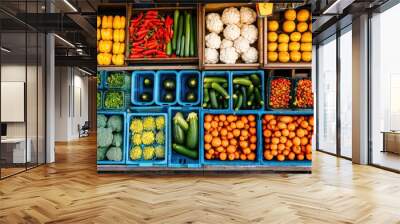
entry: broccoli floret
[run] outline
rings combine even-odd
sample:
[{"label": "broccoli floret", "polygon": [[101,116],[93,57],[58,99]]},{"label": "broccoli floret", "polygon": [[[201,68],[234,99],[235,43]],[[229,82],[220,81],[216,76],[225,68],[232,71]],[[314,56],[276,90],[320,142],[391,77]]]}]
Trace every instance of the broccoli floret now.
[{"label": "broccoli floret", "polygon": [[146,145],[149,145],[154,143],[154,137],[155,137],[153,132],[151,131],[145,131],[144,133],[143,131],[142,138],[142,143]]},{"label": "broccoli floret", "polygon": [[120,147],[123,143],[123,139],[121,134],[119,133],[115,133],[117,134],[114,134],[112,145],[118,147]]},{"label": "broccoli floret", "polygon": [[150,146],[146,147],[145,147],[143,151],[143,159],[146,160],[151,160],[153,159],[155,154],[155,150],[154,147]]},{"label": "broccoli floret", "polygon": [[148,116],[149,117],[145,117],[143,120],[143,124],[144,130],[146,130],[151,131],[155,129],[155,121],[154,117]]},{"label": "broccoli floret", "polygon": [[107,118],[106,116],[102,114],[98,114],[97,117],[97,126],[98,128],[102,128],[106,127],[107,122]]},{"label": "broccoli floret", "polygon": [[141,119],[134,119],[131,121],[130,128],[131,132],[136,133],[141,133],[143,130],[143,123]]},{"label": "broccoli floret", "polygon": [[155,155],[157,159],[164,159],[165,155],[165,151],[163,146],[161,145],[157,145],[155,148]]},{"label": "broccoli floret", "polygon": [[155,138],[157,143],[160,144],[164,144],[165,140],[164,132],[163,131],[159,131],[159,133],[158,131]]},{"label": "broccoli floret", "polygon": [[142,150],[140,146],[135,146],[131,149],[130,154],[130,159],[133,160],[137,160],[141,159],[142,155]]},{"label": "broccoli floret", "polygon": [[133,134],[131,140],[133,144],[134,145],[138,145],[142,144],[142,135],[140,134]]},{"label": "broccoli floret", "polygon": [[159,116],[157,117],[155,123],[156,121],[156,126],[157,130],[162,130],[165,126],[165,120],[164,116]]},{"label": "broccoli floret", "polygon": [[97,150],[97,159],[98,161],[103,160],[105,159],[106,153],[108,149],[107,147],[98,147]]},{"label": "broccoli floret", "polygon": [[109,148],[106,154],[107,159],[111,161],[121,161],[122,159],[122,151],[120,147],[112,147],[110,148]]},{"label": "broccoli floret", "polygon": [[123,124],[122,117],[118,115],[114,115],[112,116],[108,119],[107,126],[109,128],[113,128],[111,129],[115,132],[121,132],[123,128]]},{"label": "broccoli floret", "polygon": [[110,128],[98,128],[97,131],[97,146],[100,147],[108,147],[112,144],[113,140],[113,136],[112,129]]}]

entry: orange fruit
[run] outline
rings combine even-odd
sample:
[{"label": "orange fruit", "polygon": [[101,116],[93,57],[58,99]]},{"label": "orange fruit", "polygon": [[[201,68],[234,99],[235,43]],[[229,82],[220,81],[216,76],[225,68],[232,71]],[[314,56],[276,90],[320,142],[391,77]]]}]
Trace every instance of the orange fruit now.
[{"label": "orange fruit", "polygon": [[290,38],[288,37],[290,36],[284,33],[280,33],[282,34],[279,34],[278,38],[278,42],[281,43],[288,43]]},{"label": "orange fruit", "polygon": [[288,130],[290,131],[294,131],[296,127],[293,123],[290,123],[288,126]]},{"label": "orange fruit", "polygon": [[293,145],[296,146],[300,146],[301,142],[301,141],[299,137],[295,137],[294,139],[293,137]]},{"label": "orange fruit", "polygon": [[281,136],[280,139],[280,143],[285,144],[287,141],[287,137],[283,136]]},{"label": "orange fruit", "polygon": [[306,137],[302,137],[301,140],[301,145],[304,146],[308,144],[308,138]]},{"label": "orange fruit", "polygon": [[235,154],[233,153],[229,153],[228,156],[229,161],[230,160],[234,160],[235,158]]},{"label": "orange fruit", "polygon": [[285,63],[289,62],[290,58],[290,56],[288,52],[279,52],[278,57],[278,58],[281,63]]},{"label": "orange fruit", "polygon": [[275,42],[270,42],[267,44],[267,48],[269,52],[273,52],[277,50],[278,46],[279,45]]},{"label": "orange fruit", "polygon": [[275,137],[273,137],[271,141],[272,144],[279,144],[280,140],[279,138]]},{"label": "orange fruit", "polygon": [[278,51],[281,52],[287,52],[288,50],[288,43],[279,43],[278,47]]},{"label": "orange fruit", "polygon": [[279,25],[278,21],[274,20],[270,20],[272,21],[268,21],[268,31],[277,31],[279,29]]},{"label": "orange fruit", "polygon": [[309,51],[305,52],[302,52],[302,61],[307,62],[311,62],[312,58],[312,52],[308,52]]},{"label": "orange fruit", "polygon": [[291,32],[295,31],[296,27],[296,23],[293,21],[288,21],[290,20],[286,21],[283,24],[283,31],[287,33],[291,33]]},{"label": "orange fruit", "polygon": [[288,20],[292,21],[296,19],[297,16],[296,11],[297,10],[291,9],[287,9],[284,14],[284,18],[287,20]]},{"label": "orange fruit", "polygon": [[302,54],[298,51],[291,51],[290,54],[290,60],[293,62],[300,62],[302,57]]},{"label": "orange fruit", "polygon": [[290,34],[290,41],[295,42],[297,42],[301,40],[301,33],[299,32],[294,32]]},{"label": "orange fruit", "polygon": [[227,158],[227,154],[223,152],[219,154],[220,161],[221,160],[226,160]]},{"label": "orange fruit", "polygon": [[247,160],[247,156],[244,154],[240,154],[240,159],[243,160]]},{"label": "orange fruit", "polygon": [[278,54],[277,52],[273,52],[269,51],[267,54],[268,61],[271,62],[276,62],[278,59]]},{"label": "orange fruit", "polygon": [[289,134],[289,130],[288,129],[284,129],[283,131],[282,129],[282,136],[283,136],[287,137]]},{"label": "orange fruit", "polygon": [[297,157],[298,160],[304,160],[304,155],[302,154],[298,154]]},{"label": "orange fruit", "polygon": [[304,130],[305,129],[300,129],[302,128],[298,129],[297,129],[296,133],[297,137],[300,137],[301,138],[305,136],[306,134]]},{"label": "orange fruit", "polygon": [[266,151],[264,153],[264,158],[267,160],[272,160],[273,159],[273,155],[269,153],[265,153]]},{"label": "orange fruit", "polygon": [[281,154],[277,155],[277,160],[280,161],[284,161],[285,160],[285,156]]},{"label": "orange fruit", "polygon": [[205,156],[206,159],[209,160],[212,158],[212,155],[208,153],[206,153]]},{"label": "orange fruit", "polygon": [[247,157],[248,160],[254,161],[256,157],[255,153],[251,152],[253,153],[248,154]]},{"label": "orange fruit", "polygon": [[288,159],[290,160],[294,160],[296,155],[294,154],[296,153],[290,152],[288,155]]},{"label": "orange fruit", "polygon": [[297,14],[297,19],[299,22],[303,22],[308,21],[310,17],[310,13],[309,10],[305,9],[302,9],[298,11]]},{"label": "orange fruit", "polygon": [[289,49],[289,51],[299,51],[301,46],[302,45],[298,42],[290,42],[288,47]]},{"label": "orange fruit", "polygon": [[283,151],[285,149],[285,145],[281,143],[281,144],[278,145],[278,151]]},{"label": "orange fruit", "polygon": [[305,22],[299,22],[296,27],[297,31],[301,33],[306,32],[308,29],[308,24]]},{"label": "orange fruit", "polygon": [[306,43],[311,43],[312,41],[312,33],[308,31],[303,33],[301,38],[301,42]]},{"label": "orange fruit", "polygon": [[308,160],[312,160],[312,155],[313,154],[309,153],[307,154],[306,155],[306,159]]},{"label": "orange fruit", "polygon": [[268,32],[267,36],[268,40],[268,42],[276,42],[278,38],[278,34],[275,32]]}]

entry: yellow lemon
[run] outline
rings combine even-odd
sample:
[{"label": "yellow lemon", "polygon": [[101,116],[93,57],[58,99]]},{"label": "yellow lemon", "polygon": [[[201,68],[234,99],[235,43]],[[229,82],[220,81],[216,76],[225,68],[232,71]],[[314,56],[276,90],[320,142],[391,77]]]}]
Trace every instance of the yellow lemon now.
[{"label": "yellow lemon", "polygon": [[268,32],[268,41],[271,42],[276,42],[278,38],[278,34],[275,32]]},{"label": "yellow lemon", "polygon": [[278,46],[278,50],[279,52],[283,52],[288,51],[288,44],[286,43],[280,43]]},{"label": "yellow lemon", "polygon": [[312,52],[306,51],[304,52],[302,52],[302,61],[306,62],[310,62],[312,59]]},{"label": "yellow lemon", "polygon": [[301,38],[301,42],[310,43],[312,42],[312,33],[308,31],[303,33]]},{"label": "yellow lemon", "polygon": [[301,43],[301,48],[300,46],[301,51],[312,51],[312,43]]},{"label": "yellow lemon", "polygon": [[284,14],[284,18],[287,20],[294,21],[296,18],[296,11],[293,9],[289,9],[287,10],[286,10]]},{"label": "yellow lemon", "polygon": [[307,31],[308,27],[308,24],[305,22],[301,22],[297,24],[297,31],[302,33],[306,31]]},{"label": "yellow lemon", "polygon": [[299,51],[301,46],[299,42],[290,42],[289,45],[289,51]]},{"label": "yellow lemon", "polygon": [[276,52],[268,52],[267,57],[268,57],[268,61],[271,62],[276,62],[278,58],[278,53]]},{"label": "yellow lemon", "polygon": [[290,60],[293,62],[299,62],[301,59],[302,58],[302,54],[298,51],[293,51],[291,52],[290,53]]},{"label": "yellow lemon", "polygon": [[281,33],[283,34],[279,34],[278,38],[278,42],[281,43],[288,43],[289,41],[289,36],[287,34]]},{"label": "yellow lemon", "polygon": [[301,33],[299,32],[294,32],[290,34],[290,40],[294,42],[297,42],[301,40]]},{"label": "yellow lemon", "polygon": [[291,33],[292,32],[296,29],[296,25],[294,21],[285,21],[283,24],[283,31],[287,33]]},{"label": "yellow lemon", "polygon": [[267,47],[269,52],[270,50],[272,52],[277,50],[278,46],[279,45],[275,42],[271,42],[269,43],[268,43]]},{"label": "yellow lemon", "polygon": [[280,62],[285,63],[289,61],[290,60],[290,56],[288,52],[279,52],[279,53],[278,57]]},{"label": "yellow lemon", "polygon": [[273,20],[269,21],[268,22],[268,31],[277,31],[279,28],[279,23],[277,21]]}]

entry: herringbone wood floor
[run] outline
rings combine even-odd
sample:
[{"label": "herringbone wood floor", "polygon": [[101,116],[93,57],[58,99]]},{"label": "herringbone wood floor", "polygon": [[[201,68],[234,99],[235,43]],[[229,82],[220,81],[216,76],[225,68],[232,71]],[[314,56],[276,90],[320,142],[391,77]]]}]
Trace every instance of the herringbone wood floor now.
[{"label": "herringbone wood floor", "polygon": [[320,153],[315,153],[313,174],[239,174],[204,176],[199,175],[159,176],[138,176],[123,174],[97,174],[95,162],[95,138],[88,138],[81,141],[57,145],[57,162],[51,165],[43,166],[19,175],[0,181],[0,223],[174,223],[308,223],[370,223],[377,224],[400,223],[400,175],[366,166],[353,165],[348,161]]}]

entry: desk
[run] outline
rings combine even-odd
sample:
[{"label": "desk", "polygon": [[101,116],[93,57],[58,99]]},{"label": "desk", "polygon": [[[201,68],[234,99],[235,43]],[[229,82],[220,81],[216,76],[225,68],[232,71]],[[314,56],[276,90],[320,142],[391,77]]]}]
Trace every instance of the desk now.
[{"label": "desk", "polygon": [[400,154],[400,131],[384,131],[386,132],[381,132],[383,135],[383,151],[381,152],[390,152],[398,154]]},{"label": "desk", "polygon": [[[25,138],[4,138],[6,139],[1,139],[2,151],[2,156],[4,159],[3,152],[6,152],[6,156],[10,151],[12,154],[12,161],[8,162],[15,163],[22,163],[31,162],[31,147],[32,143],[30,138],[26,139],[27,144],[26,151],[25,153]],[[10,154],[10,159],[8,160],[11,160],[11,156]]]}]

